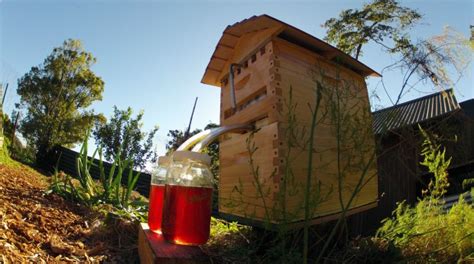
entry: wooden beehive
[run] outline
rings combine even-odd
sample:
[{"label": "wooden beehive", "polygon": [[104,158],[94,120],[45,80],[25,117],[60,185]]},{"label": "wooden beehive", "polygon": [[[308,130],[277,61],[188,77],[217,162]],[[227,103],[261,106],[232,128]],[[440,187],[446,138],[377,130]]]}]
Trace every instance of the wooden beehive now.
[{"label": "wooden beehive", "polygon": [[[221,126],[250,123],[254,124],[259,130],[254,133],[224,135],[220,141],[219,214],[225,217],[253,224],[268,222],[277,224],[282,222],[299,223],[305,218],[305,200],[306,186],[309,186],[310,216],[313,224],[337,218],[344,207],[349,208],[347,215],[377,206],[378,193],[372,127],[365,77],[378,74],[363,64],[324,42],[267,15],[261,15],[242,21],[226,28],[207,67],[202,83],[221,87]],[[310,175],[311,183],[308,185],[310,128],[318,94],[320,99],[314,134]],[[236,107],[232,108],[230,91],[229,70],[231,64],[239,64],[234,70],[234,82]]]}]

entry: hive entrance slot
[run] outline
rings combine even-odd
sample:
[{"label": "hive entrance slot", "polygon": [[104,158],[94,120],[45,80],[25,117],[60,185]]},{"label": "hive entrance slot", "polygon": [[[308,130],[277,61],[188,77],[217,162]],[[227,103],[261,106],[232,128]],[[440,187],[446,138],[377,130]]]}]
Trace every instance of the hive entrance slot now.
[{"label": "hive entrance slot", "polygon": [[237,105],[235,111],[233,109],[229,109],[224,112],[224,118],[226,119],[245,109],[254,104],[257,103],[267,97],[267,91],[266,86],[264,86],[252,94],[248,96],[240,102]]}]

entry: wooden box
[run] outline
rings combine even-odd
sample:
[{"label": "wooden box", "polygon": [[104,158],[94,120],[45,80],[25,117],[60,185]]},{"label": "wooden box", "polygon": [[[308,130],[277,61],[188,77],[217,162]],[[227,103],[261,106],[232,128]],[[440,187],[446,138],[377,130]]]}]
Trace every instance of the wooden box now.
[{"label": "wooden box", "polygon": [[[298,223],[305,219],[305,200],[309,203],[309,217],[314,224],[334,219],[347,207],[347,215],[374,207],[377,203],[378,195],[372,124],[365,78],[369,75],[378,75],[373,70],[326,43],[269,16],[263,15],[242,21],[226,28],[218,44],[201,82],[221,87],[220,126],[251,123],[258,128],[257,132],[224,135],[220,140],[219,213],[224,217],[251,224],[272,223]],[[234,83],[236,107],[232,109],[229,71],[231,63],[239,64],[234,69]],[[313,115],[317,108],[312,151],[309,146]],[[312,155],[312,161],[308,163],[310,151]]]}]

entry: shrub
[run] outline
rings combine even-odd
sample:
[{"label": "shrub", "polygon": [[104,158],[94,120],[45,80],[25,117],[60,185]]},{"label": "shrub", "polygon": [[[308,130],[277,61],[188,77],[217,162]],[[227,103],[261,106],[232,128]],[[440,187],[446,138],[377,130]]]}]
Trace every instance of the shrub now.
[{"label": "shrub", "polygon": [[443,209],[444,202],[441,198],[449,184],[447,180],[448,174],[446,170],[450,163],[450,159],[445,159],[445,150],[431,141],[428,135],[420,128],[425,138],[423,145],[422,155],[424,159],[421,164],[427,167],[434,176],[423,196],[415,207],[410,207],[403,202],[393,211],[393,216],[382,221],[383,225],[378,229],[376,237],[389,243],[400,249],[406,260],[416,262],[451,262],[462,261],[474,257],[474,209],[472,205],[467,204],[462,197],[447,213]]}]

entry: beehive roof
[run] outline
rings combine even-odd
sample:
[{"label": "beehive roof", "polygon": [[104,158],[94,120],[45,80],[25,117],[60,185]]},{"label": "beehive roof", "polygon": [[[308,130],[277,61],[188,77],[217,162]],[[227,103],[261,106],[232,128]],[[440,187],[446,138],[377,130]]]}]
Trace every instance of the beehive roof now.
[{"label": "beehive roof", "polygon": [[347,54],[327,43],[303,31],[272,17],[267,15],[261,15],[249,18],[228,26],[224,31],[218,43],[202,78],[201,83],[217,86],[220,86],[220,79],[227,70],[228,72],[230,63],[239,63],[245,58],[236,56],[235,51],[240,42],[245,41],[245,45],[249,53],[254,50],[257,50],[269,40],[275,36],[279,36],[321,55],[331,60],[335,60],[346,67],[363,76],[382,76],[359,61]]}]

